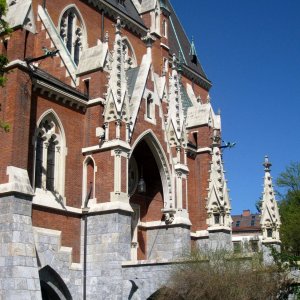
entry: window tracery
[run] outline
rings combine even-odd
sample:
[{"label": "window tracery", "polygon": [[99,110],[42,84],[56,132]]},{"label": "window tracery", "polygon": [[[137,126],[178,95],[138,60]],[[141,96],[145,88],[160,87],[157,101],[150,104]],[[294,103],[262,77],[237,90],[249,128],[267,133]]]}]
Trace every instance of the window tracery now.
[{"label": "window tracery", "polygon": [[41,121],[37,130],[35,141],[35,169],[34,184],[35,188],[37,188],[49,191],[56,193],[62,194],[63,181],[62,170],[64,165],[62,152],[62,148],[64,144],[62,136],[61,131],[55,120],[52,115],[48,115]]},{"label": "window tracery", "polygon": [[122,39],[123,47],[123,51],[125,58],[125,67],[126,69],[135,68],[137,65],[136,57],[133,49],[130,43],[126,37]]},{"label": "window tracery", "polygon": [[71,7],[66,10],[63,14],[61,18],[60,25],[60,35],[67,49],[75,64],[78,65],[83,46],[83,34],[84,30],[82,21],[75,7]]}]

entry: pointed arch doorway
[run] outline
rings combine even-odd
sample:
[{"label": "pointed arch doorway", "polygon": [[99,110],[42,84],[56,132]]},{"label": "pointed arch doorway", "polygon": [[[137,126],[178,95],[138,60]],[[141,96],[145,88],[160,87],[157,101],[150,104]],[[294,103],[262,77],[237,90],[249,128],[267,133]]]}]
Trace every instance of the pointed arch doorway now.
[{"label": "pointed arch doorway", "polygon": [[39,272],[40,281],[42,298],[44,300],[69,300],[73,299],[66,285],[62,279],[51,267],[47,265],[47,266],[43,267]]},{"label": "pointed arch doorway", "polygon": [[[134,211],[132,218],[131,231],[131,250],[132,260],[142,260],[147,259],[147,233],[145,224],[152,222],[162,222],[162,209],[169,204],[169,187],[166,161],[164,160],[162,152],[156,151],[159,147],[155,142],[154,138],[150,135],[146,135],[137,142],[131,155],[129,160],[128,183],[128,190],[130,198],[130,203]],[[145,186],[141,186],[143,182]]]}]

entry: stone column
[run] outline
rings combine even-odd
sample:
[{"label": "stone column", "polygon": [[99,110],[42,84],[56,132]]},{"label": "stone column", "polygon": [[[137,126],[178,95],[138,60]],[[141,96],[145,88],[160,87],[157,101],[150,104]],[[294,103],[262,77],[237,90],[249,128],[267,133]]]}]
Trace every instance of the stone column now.
[{"label": "stone column", "polygon": [[13,300],[24,300],[41,299],[41,292],[37,261],[31,216],[32,216],[32,204],[33,190],[30,184],[27,171],[16,167],[8,166],[7,173],[9,179],[8,183],[0,184],[0,239],[1,243],[0,248],[0,299]]},{"label": "stone column", "polygon": [[90,208],[87,219],[87,265],[86,278],[87,286],[86,291],[87,299],[122,299],[122,261],[130,261],[131,253],[131,216],[132,210],[129,204],[117,202],[109,203],[96,204]]},{"label": "stone column", "polygon": [[190,224],[173,224],[169,225],[154,226],[147,228],[147,259],[150,260],[164,261],[165,260],[170,261],[178,259],[189,255],[191,250]]}]

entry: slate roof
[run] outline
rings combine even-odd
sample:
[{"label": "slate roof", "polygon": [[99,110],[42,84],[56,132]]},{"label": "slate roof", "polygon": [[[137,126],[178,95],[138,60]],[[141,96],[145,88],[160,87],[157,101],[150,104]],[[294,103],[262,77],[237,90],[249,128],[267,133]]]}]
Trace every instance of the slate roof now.
[{"label": "slate roof", "polygon": [[232,221],[233,219],[232,227],[232,231],[235,232],[240,232],[244,231],[246,232],[253,231],[257,231],[261,230],[261,227],[260,222],[261,216],[258,214],[251,214],[244,216],[246,215],[240,214],[242,215],[232,215]]},{"label": "slate roof", "polygon": [[41,80],[50,84],[53,86],[55,86],[60,89],[79,98],[80,98],[85,101],[89,101],[88,100],[87,96],[76,89],[67,84],[60,80],[43,70],[36,67],[33,70],[32,68],[30,73],[32,77]]},{"label": "slate roof", "polygon": [[170,26],[168,34],[169,34],[169,45],[171,54],[178,56],[179,51],[181,51],[184,59],[185,64],[194,71],[196,72],[206,79],[208,79],[202,67],[198,56],[197,59],[197,64],[193,63],[191,60],[192,57],[190,55],[191,44],[178,18],[169,0],[167,0],[167,5],[171,14],[170,15]]},{"label": "slate roof", "polygon": [[187,112],[187,110],[188,108],[193,106],[192,102],[189,97],[185,88],[181,82],[180,86],[181,84],[181,94],[182,104],[184,112],[185,116]]},{"label": "slate roof", "polygon": [[110,4],[127,15],[138,23],[144,26],[144,23],[134,5],[131,0],[125,0],[124,5],[118,3],[118,0],[103,0],[106,2]]}]

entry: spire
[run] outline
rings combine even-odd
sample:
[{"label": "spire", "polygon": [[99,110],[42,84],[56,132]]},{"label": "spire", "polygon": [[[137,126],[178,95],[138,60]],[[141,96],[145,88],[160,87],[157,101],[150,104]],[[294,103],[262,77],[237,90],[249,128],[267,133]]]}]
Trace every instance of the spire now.
[{"label": "spire", "polygon": [[113,119],[120,119],[124,117],[124,112],[128,107],[128,103],[127,80],[125,66],[125,57],[121,30],[124,26],[122,25],[120,17],[117,17],[116,23],[113,25],[115,28],[115,39],[113,49],[110,53],[109,66],[108,87],[106,95],[106,102],[104,114],[106,119],[112,120]]},{"label": "spire", "polygon": [[268,243],[280,242],[279,232],[280,224],[280,219],[279,212],[276,200],[272,182],[272,178],[270,172],[270,168],[272,165],[269,160],[268,156],[266,156],[263,164],[265,173],[264,176],[263,195],[261,203],[261,224],[263,236],[263,242]]},{"label": "spire", "polygon": [[221,143],[221,139],[220,135],[219,130],[214,129],[213,133],[212,142],[212,155],[209,185],[207,203],[208,222],[209,230],[224,228],[229,229],[231,228],[232,219],[230,214],[231,208],[227,185],[225,178],[222,157],[220,147]]},{"label": "spire", "polygon": [[197,64],[197,54],[194,42],[194,38],[192,36],[192,41],[191,43],[189,55],[191,56],[191,61],[192,63]]},{"label": "spire", "polygon": [[170,101],[169,106],[168,117],[170,122],[173,123],[174,129],[176,133],[177,139],[180,140],[185,137],[183,135],[184,130],[183,126],[184,126],[185,117],[182,102],[182,88],[181,83],[180,68],[177,60],[175,54],[173,54],[172,67],[172,74],[169,79],[169,97]]}]

